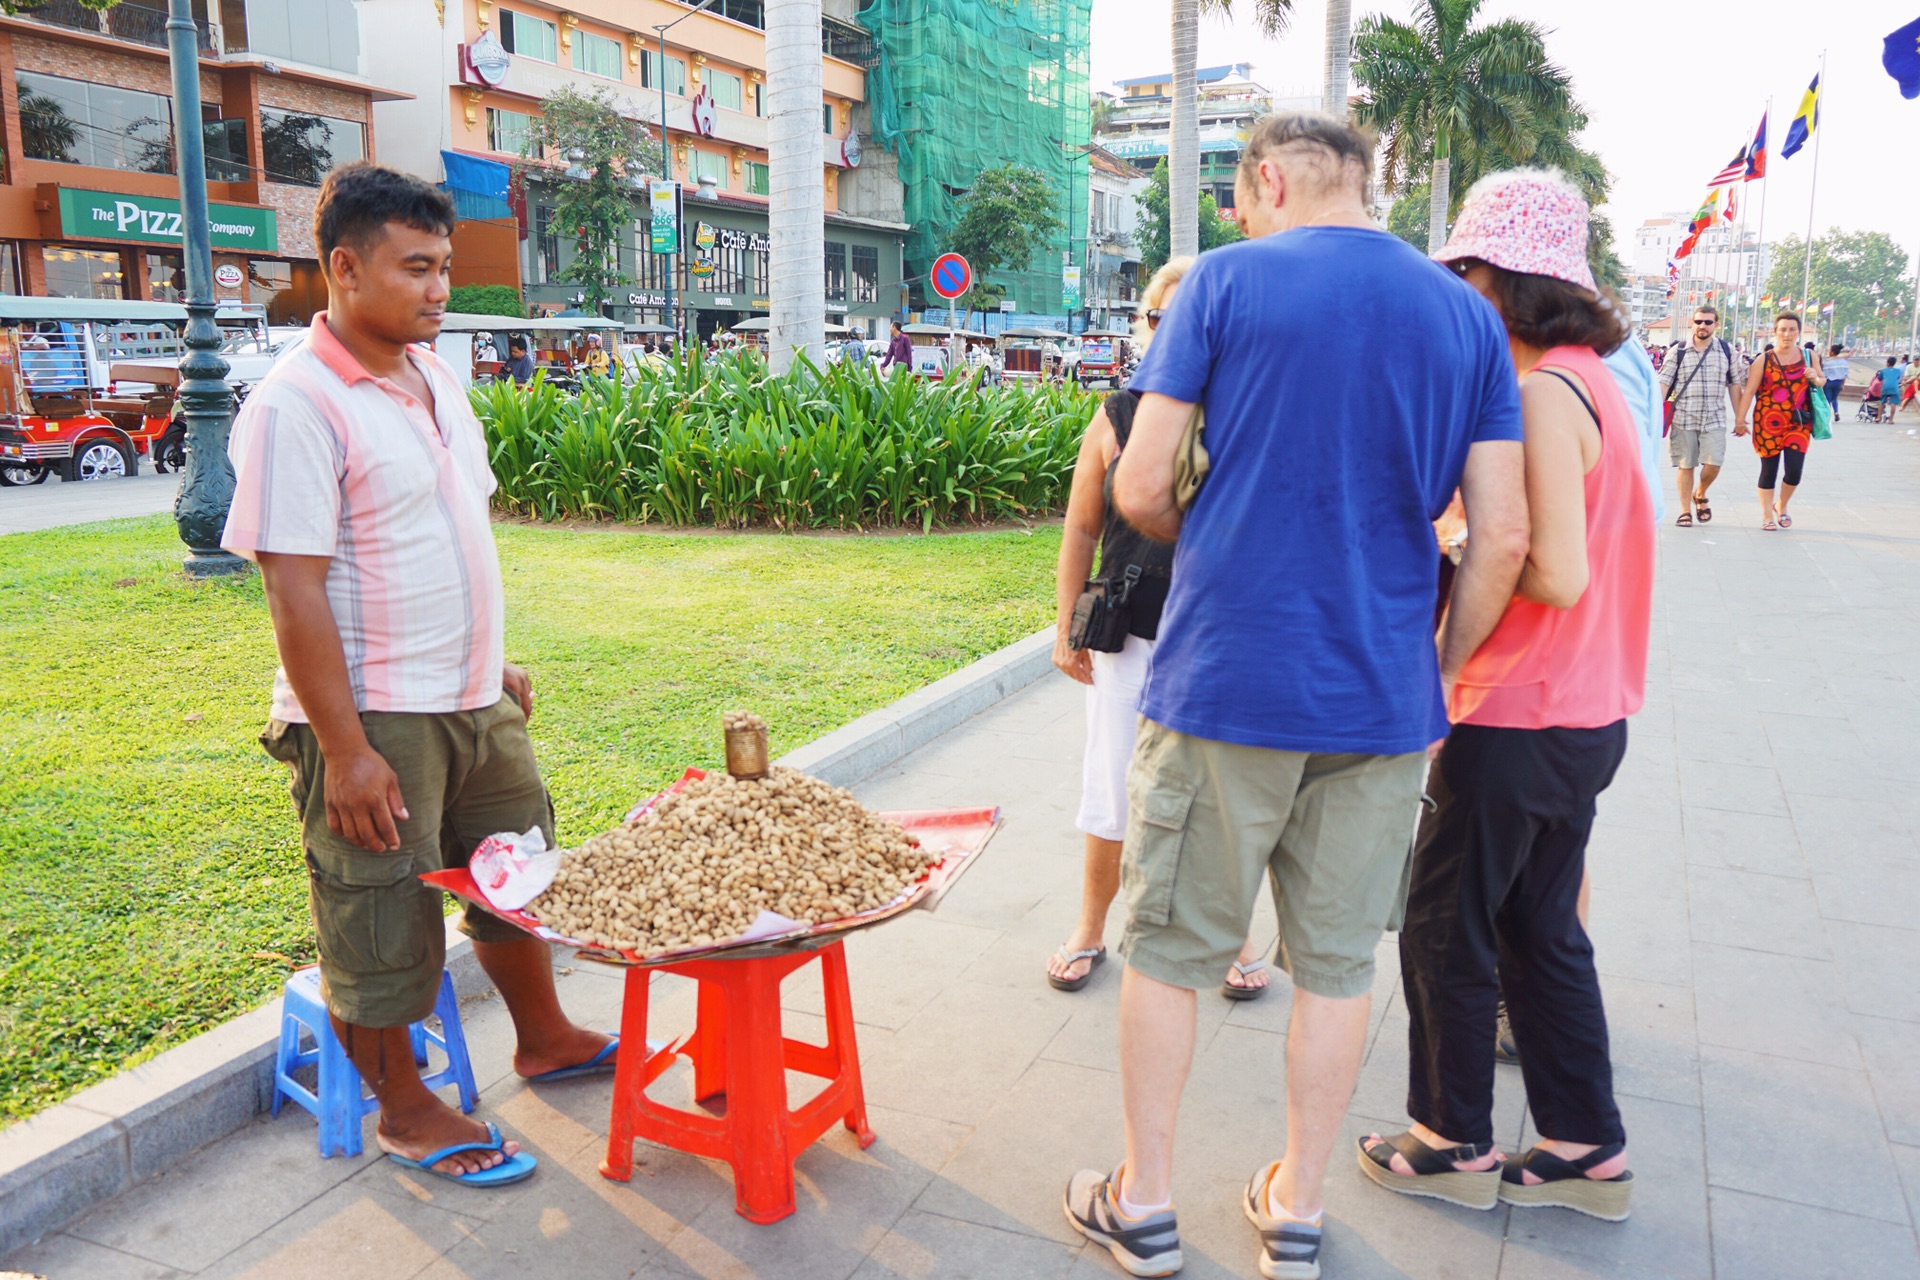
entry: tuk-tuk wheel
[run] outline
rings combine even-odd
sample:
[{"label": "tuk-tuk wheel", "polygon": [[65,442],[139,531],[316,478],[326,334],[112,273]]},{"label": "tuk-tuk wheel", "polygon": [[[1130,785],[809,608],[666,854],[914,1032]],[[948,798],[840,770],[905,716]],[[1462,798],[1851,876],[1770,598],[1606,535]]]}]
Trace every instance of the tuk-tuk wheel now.
[{"label": "tuk-tuk wheel", "polygon": [[168,471],[183,472],[186,464],[185,425],[176,420],[150,448],[151,458],[156,472],[163,473]]},{"label": "tuk-tuk wheel", "polygon": [[45,482],[48,476],[48,469],[43,466],[10,465],[0,467],[0,487],[18,487],[35,485]]},{"label": "tuk-tuk wheel", "polygon": [[137,460],[131,448],[117,440],[101,437],[94,437],[81,441],[74,455],[67,461],[63,476],[64,481],[86,481],[137,475]]}]

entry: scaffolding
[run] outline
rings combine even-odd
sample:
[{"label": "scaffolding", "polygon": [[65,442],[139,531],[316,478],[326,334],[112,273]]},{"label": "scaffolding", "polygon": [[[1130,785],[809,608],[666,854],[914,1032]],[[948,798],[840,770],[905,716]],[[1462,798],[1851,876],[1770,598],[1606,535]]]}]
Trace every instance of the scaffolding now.
[{"label": "scaffolding", "polygon": [[932,262],[945,249],[965,195],[983,170],[1013,162],[1038,170],[1054,184],[1062,228],[1024,270],[1000,269],[989,282],[1009,286],[1008,297],[1020,312],[1064,314],[1062,266],[1083,256],[1087,208],[1088,169],[1085,148],[1090,141],[1088,53],[1091,0],[868,0],[857,17],[875,35],[879,56],[868,78],[872,141],[898,155],[907,223],[906,266],[919,306]]}]

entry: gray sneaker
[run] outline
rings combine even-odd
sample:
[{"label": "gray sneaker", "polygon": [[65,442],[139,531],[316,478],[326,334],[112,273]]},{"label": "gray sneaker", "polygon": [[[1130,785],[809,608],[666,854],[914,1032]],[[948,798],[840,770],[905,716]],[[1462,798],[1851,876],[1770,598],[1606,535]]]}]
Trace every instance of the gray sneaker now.
[{"label": "gray sneaker", "polygon": [[1319,1280],[1321,1269],[1318,1259],[1323,1233],[1321,1228],[1291,1220],[1276,1219],[1268,1214],[1266,1202],[1268,1185],[1280,1163],[1274,1162],[1257,1171],[1247,1186],[1243,1206],[1246,1215],[1260,1233],[1263,1247],[1259,1262],[1260,1274],[1268,1280]]},{"label": "gray sneaker", "polygon": [[1073,1175],[1065,1192],[1064,1209],[1069,1222],[1088,1239],[1105,1246],[1122,1268],[1135,1277],[1164,1277],[1183,1267],[1175,1215],[1171,1207],[1136,1221],[1120,1216],[1115,1202],[1118,1194],[1115,1177],[1093,1170],[1083,1170]]},{"label": "gray sneaker", "polygon": [[1518,1065],[1520,1059],[1517,1044],[1512,1029],[1506,1003],[1503,997],[1498,1003],[1495,1042],[1495,1062]]}]

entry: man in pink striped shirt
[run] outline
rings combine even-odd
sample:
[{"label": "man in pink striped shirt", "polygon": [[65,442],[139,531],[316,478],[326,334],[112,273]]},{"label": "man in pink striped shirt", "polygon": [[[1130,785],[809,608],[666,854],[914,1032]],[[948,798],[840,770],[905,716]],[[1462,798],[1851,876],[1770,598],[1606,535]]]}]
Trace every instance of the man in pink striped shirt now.
[{"label": "man in pink striped shirt", "polygon": [[[444,963],[443,897],[417,876],[464,861],[486,835],[539,828],[554,842],[552,810],[525,727],[533,705],[530,675],[503,659],[503,590],[487,509],[494,486],[482,431],[452,370],[431,352],[448,297],[453,207],[445,193],[398,171],[362,162],[336,169],[322,185],[313,222],[330,296],[301,347],[277,363],[237,417],[229,449],[237,485],[222,545],[259,563],[281,659],[264,747],[290,767],[293,801],[300,812],[324,992],[336,1035],[381,1103],[376,1142],[393,1157],[473,1185],[499,1185],[529,1176],[535,1159],[440,1101],[420,1083],[406,1028],[432,1011]],[[515,1019],[517,1073],[533,1080],[612,1068],[618,1043],[568,1021],[558,1003],[546,944],[471,906],[459,924]]]}]

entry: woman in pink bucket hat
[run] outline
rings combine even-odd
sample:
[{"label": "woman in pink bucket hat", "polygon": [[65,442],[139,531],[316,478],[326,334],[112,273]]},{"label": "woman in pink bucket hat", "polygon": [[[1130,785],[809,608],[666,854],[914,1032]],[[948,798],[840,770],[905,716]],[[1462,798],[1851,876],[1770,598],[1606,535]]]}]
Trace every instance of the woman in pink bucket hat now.
[{"label": "woman in pink bucket hat", "polygon": [[[1437,256],[1493,304],[1505,322],[1521,388],[1531,532],[1528,559],[1502,619],[1449,691],[1450,732],[1429,774],[1432,805],[1418,833],[1401,955],[1410,1026],[1409,1132],[1361,1140],[1359,1166],[1371,1180],[1393,1191],[1481,1208],[1553,1205],[1618,1222],[1629,1214],[1632,1185],[1620,1115],[1613,1096],[1607,1027],[1591,946],[1578,910],[1596,798],[1610,783],[1626,751],[1626,719],[1642,705],[1649,639],[1655,527],[1636,421],[1602,358],[1628,337],[1618,301],[1598,289],[1588,264],[1588,209],[1580,194],[1557,173],[1523,169],[1489,176],[1471,190],[1450,240]],[[1512,1160],[1494,1149],[1492,1124],[1496,1006],[1504,988],[1539,1144]]]}]

